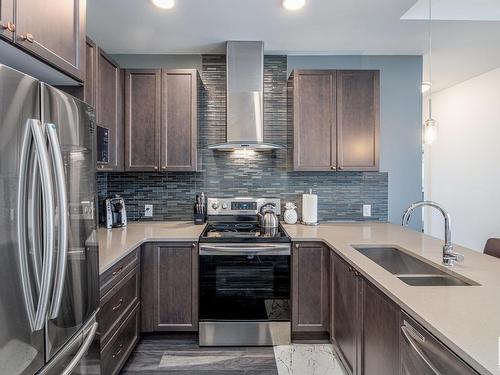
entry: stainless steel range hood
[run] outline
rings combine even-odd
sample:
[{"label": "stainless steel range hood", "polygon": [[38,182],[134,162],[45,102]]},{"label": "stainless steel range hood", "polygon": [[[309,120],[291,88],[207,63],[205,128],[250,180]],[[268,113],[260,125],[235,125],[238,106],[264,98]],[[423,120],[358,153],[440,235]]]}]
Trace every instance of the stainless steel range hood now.
[{"label": "stainless steel range hood", "polygon": [[264,47],[262,41],[228,41],[226,48],[227,74],[227,120],[226,143],[208,146],[212,149],[222,151],[230,151],[242,149],[252,149],[256,151],[264,151],[282,148],[280,145],[264,143],[263,136],[263,92],[264,74],[263,69]]}]

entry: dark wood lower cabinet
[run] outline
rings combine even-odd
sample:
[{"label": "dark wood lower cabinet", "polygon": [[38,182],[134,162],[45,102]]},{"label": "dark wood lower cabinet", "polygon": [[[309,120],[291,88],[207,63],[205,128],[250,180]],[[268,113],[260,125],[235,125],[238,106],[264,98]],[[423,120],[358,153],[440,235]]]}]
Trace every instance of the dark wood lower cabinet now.
[{"label": "dark wood lower cabinet", "polygon": [[323,244],[319,243],[294,243],[292,253],[292,333],[328,333],[330,320],[329,293],[329,255],[330,249]]},{"label": "dark wood lower cabinet", "polygon": [[334,271],[332,281],[334,286],[333,309],[333,339],[341,361],[350,374],[357,375],[394,375],[399,373],[399,322],[400,308],[360,274],[356,269],[345,262],[337,255],[332,253]]},{"label": "dark wood lower cabinet", "polygon": [[198,331],[198,254],[197,245],[192,243],[152,243],[144,245],[142,267],[143,273],[141,294],[142,304],[142,332],[171,331]]},{"label": "dark wood lower cabinet", "polygon": [[140,306],[139,303],[124,321],[107,344],[101,348],[101,374],[114,375],[118,374],[126,362],[132,351],[139,340],[140,334]]},{"label": "dark wood lower cabinet", "polygon": [[400,308],[373,285],[362,277],[359,281],[361,288],[362,302],[360,306],[362,310],[362,339],[361,343],[362,356],[360,373],[366,375],[375,374],[394,375],[398,374],[399,368],[399,340],[400,318]]},{"label": "dark wood lower cabinet", "polygon": [[359,303],[359,291],[358,278],[354,273],[353,268],[346,263],[338,255],[333,255],[334,271],[333,277],[334,289],[333,314],[334,314],[333,324],[334,340],[342,362],[347,371],[351,374],[357,374],[358,364],[360,357],[359,345],[358,345],[361,327]]}]

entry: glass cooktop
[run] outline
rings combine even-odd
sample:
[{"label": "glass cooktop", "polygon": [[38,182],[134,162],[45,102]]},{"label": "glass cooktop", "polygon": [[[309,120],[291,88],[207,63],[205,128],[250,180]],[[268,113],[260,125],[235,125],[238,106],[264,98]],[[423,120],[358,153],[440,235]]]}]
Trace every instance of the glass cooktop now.
[{"label": "glass cooktop", "polygon": [[278,228],[266,229],[262,228],[255,222],[219,222],[215,223],[208,223],[200,237],[200,242],[290,242],[290,239],[280,224]]}]

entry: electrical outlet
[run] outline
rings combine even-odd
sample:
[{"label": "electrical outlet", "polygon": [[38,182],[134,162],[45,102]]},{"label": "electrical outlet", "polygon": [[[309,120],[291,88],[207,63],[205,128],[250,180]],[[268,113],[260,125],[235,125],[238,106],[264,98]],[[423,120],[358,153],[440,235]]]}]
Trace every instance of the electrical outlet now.
[{"label": "electrical outlet", "polygon": [[366,217],[371,217],[371,207],[372,209],[371,205],[363,205],[363,216]]},{"label": "electrical outlet", "polygon": [[146,217],[152,217],[153,215],[153,205],[151,204],[145,204],[145,208],[144,215]]}]

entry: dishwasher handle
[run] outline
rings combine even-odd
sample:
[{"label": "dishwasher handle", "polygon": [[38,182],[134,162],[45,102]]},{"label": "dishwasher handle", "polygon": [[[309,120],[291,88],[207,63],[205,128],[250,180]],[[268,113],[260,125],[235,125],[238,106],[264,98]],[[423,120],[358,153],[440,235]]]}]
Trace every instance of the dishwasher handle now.
[{"label": "dishwasher handle", "polygon": [[413,350],[418,356],[432,372],[436,375],[442,375],[435,366],[434,366],[430,360],[420,348],[415,340],[425,341],[425,338],[418,333],[407,321],[403,321],[403,326],[401,326],[401,329],[403,336]]}]

